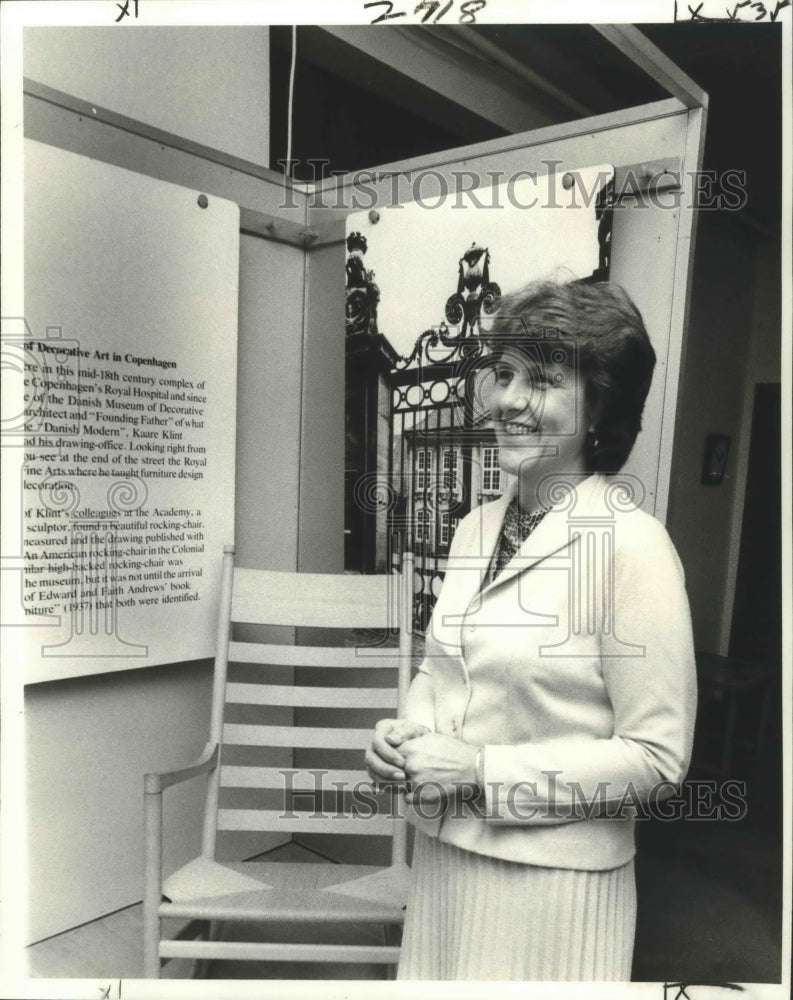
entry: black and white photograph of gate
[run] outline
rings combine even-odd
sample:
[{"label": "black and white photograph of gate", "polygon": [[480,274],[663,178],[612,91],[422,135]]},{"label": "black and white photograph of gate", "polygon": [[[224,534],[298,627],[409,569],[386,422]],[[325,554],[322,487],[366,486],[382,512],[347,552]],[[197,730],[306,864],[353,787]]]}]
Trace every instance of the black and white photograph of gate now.
[{"label": "black and white photograph of gate", "polygon": [[365,573],[399,569],[403,551],[415,554],[414,615],[416,629],[424,631],[440,588],[450,545],[458,522],[473,508],[501,496],[508,484],[498,462],[498,451],[488,409],[488,353],[483,334],[503,295],[534,279],[608,281],[614,178],[613,167],[604,164],[559,174],[554,171],[480,189],[476,201],[442,195],[349,216],[347,223],[346,310],[345,569]]}]

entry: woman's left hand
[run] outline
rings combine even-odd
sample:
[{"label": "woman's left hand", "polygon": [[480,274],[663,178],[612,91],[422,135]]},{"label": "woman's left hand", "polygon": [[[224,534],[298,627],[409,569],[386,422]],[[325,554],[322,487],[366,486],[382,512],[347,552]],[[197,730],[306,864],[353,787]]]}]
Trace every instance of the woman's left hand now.
[{"label": "woman's left hand", "polygon": [[404,769],[413,788],[406,796],[406,802],[424,801],[434,802],[453,796],[464,786],[472,787],[476,784],[475,760],[480,747],[465,743],[455,738],[432,732],[402,742],[399,749],[405,760]]}]

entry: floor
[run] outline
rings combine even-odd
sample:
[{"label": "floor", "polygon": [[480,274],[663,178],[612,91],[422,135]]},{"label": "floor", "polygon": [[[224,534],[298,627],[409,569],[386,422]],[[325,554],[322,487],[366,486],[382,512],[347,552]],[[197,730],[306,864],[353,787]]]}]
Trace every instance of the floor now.
[{"label": "floor", "polygon": [[[780,969],[781,855],[774,823],[750,815],[742,822],[663,822],[650,819],[639,824],[637,866],[639,909],[633,979],[639,981],[686,981],[779,982]],[[40,943],[28,949],[31,977],[140,978],[142,969],[141,906],[132,906],[92,923]],[[385,979],[386,967],[349,965],[216,962],[209,968],[209,979]],[[336,930],[334,940],[378,941],[376,929],[364,926]],[[316,860],[316,856],[291,843],[270,853],[281,861]],[[181,978],[190,975],[187,963],[173,963],[163,969],[164,978]],[[317,940],[328,940],[328,929],[318,928]]]}]

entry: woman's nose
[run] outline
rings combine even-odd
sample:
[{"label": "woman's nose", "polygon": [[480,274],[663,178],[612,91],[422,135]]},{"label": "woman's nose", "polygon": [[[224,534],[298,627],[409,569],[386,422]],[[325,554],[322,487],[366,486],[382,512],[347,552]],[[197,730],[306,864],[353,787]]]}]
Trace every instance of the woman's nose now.
[{"label": "woman's nose", "polygon": [[531,387],[523,380],[513,379],[508,385],[498,387],[494,393],[492,409],[495,415],[503,417],[515,417],[529,412],[531,404]]}]

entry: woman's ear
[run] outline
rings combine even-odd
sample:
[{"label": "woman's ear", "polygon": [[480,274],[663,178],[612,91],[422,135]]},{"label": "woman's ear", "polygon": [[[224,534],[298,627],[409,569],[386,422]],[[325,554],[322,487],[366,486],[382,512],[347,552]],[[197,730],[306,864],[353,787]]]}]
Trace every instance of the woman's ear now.
[{"label": "woman's ear", "polygon": [[585,412],[582,417],[587,421],[588,431],[590,435],[594,434],[596,435],[601,423],[602,409],[597,399],[592,398],[592,394],[589,390],[586,395],[585,404]]},{"label": "woman's ear", "polygon": [[585,418],[587,421],[588,432],[587,433],[587,449],[596,449],[599,445],[599,429],[601,425],[602,412],[602,408],[597,399],[593,399],[590,393],[587,393]]}]

